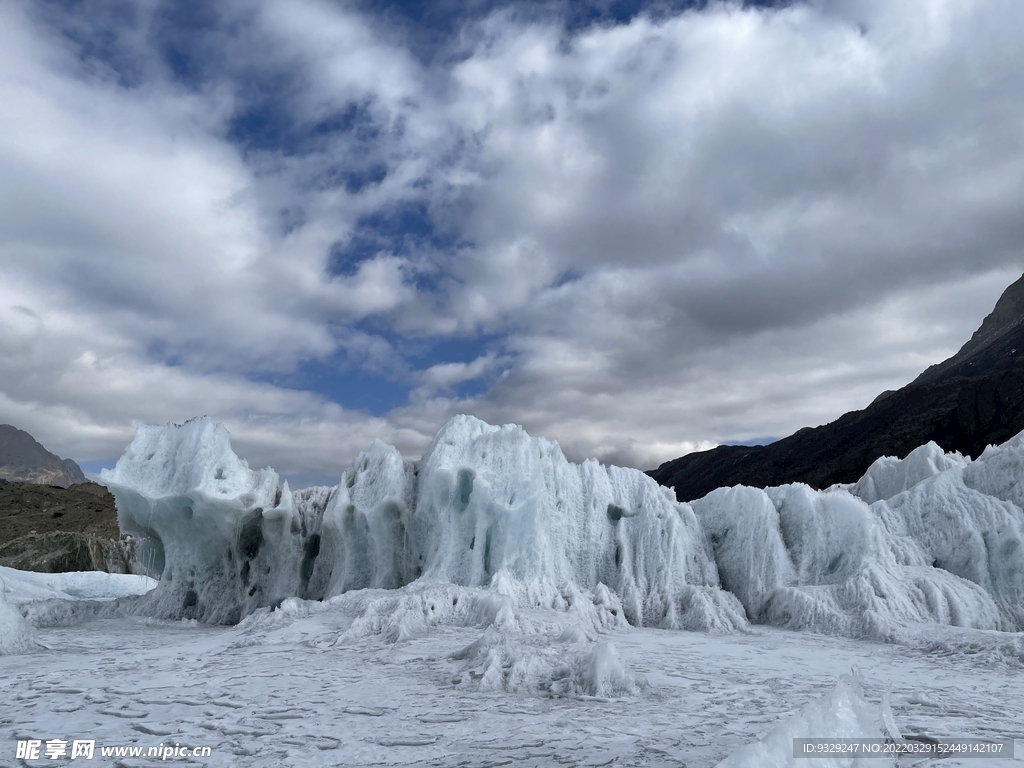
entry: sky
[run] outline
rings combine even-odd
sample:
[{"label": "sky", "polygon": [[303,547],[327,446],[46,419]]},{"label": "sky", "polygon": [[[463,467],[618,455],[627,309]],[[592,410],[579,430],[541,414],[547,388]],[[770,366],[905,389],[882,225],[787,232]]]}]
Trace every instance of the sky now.
[{"label": "sky", "polygon": [[168,423],[206,414],[229,427],[236,452],[255,466],[271,465],[297,483],[331,481],[377,437],[416,459],[446,419],[463,412],[557,440],[568,456],[648,469],[692,450],[775,439],[862,407],[958,350],[1024,268],[1024,5],[1014,0],[815,0],[804,2],[350,2],[323,0],[225,0],[217,2],[5,1],[0,7],[0,420],[18,426],[91,472],[114,463],[140,423]]}]

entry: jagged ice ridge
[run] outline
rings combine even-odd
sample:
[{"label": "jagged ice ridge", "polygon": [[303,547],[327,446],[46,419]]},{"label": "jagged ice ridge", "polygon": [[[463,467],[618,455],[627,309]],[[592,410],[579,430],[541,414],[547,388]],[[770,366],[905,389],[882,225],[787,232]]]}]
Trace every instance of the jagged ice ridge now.
[{"label": "jagged ice ridge", "polygon": [[743,487],[720,489],[691,504],[676,503],[673,494],[637,470],[567,461],[556,443],[529,435],[518,426],[495,427],[461,415],[444,426],[419,462],[404,461],[396,449],[378,441],[343,473],[339,486],[291,491],[270,468],[254,472],[232,452],[227,431],[204,417],[179,426],[141,427],[116,467],[101,476],[115,496],[122,530],[142,539],[141,555],[162,578],[155,591],[133,601],[133,612],[230,624],[290,598],[352,602],[359,590],[364,630],[401,640],[437,623],[521,624],[539,609],[587,632],[624,624],[720,632],[742,629],[748,621],[858,637],[894,639],[908,626],[927,623],[1013,631],[1024,629],[1024,434],[972,461],[928,443],[902,460],[881,458],[858,483],[818,492],[800,484],[762,490]]}]

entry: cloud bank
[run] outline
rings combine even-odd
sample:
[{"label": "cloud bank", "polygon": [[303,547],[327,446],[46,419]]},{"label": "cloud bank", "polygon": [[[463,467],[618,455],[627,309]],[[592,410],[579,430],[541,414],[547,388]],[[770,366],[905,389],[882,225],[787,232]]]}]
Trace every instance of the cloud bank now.
[{"label": "cloud bank", "polygon": [[331,477],[377,436],[415,457],[450,414],[465,412],[557,439],[572,459],[591,457],[641,468],[720,442],[778,437],[862,406],[958,349],[1022,269],[1024,125],[1024,7],[1008,1],[800,2],[774,8],[712,2],[696,8],[644,9],[632,17],[572,25],[556,6],[476,6],[429,30],[396,12],[310,0],[264,0],[189,11],[171,4],[0,5],[0,407],[0,420],[26,428],[56,452],[87,462],[117,457],[138,422],[163,423],[206,413],[226,423],[242,456],[287,472]]}]

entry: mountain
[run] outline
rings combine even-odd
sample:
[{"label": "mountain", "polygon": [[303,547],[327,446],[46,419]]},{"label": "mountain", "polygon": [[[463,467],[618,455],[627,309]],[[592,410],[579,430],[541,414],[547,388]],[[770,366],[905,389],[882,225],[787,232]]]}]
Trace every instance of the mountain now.
[{"label": "mountain", "polygon": [[86,478],[78,465],[70,459],[63,459],[49,452],[28,433],[10,425],[2,424],[0,428],[0,479],[66,487],[76,483],[86,483]]},{"label": "mountain", "polygon": [[990,444],[1002,443],[1024,429],[1024,275],[1004,291],[991,314],[955,356],[924,371],[917,379],[899,390],[881,393],[866,409],[851,412],[824,426],[802,429],[790,436],[766,446],[723,446],[674,459],[647,473],[662,485],[674,487],[678,500],[691,501],[721,486],[744,485],[766,487],[801,481],[815,488],[856,481],[879,456],[905,457],[914,448],[933,440],[946,450],[976,457]]}]

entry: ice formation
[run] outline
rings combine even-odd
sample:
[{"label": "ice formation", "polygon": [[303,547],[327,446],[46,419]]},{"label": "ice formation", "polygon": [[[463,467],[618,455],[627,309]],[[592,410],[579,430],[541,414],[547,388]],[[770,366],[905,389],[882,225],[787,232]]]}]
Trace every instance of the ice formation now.
[{"label": "ice formation", "polygon": [[[890,499],[868,504],[843,490],[817,492],[801,484],[761,490],[743,487],[720,489],[692,504],[713,544],[722,584],[741,600],[750,621],[860,637],[891,639],[906,625],[921,622],[1010,630],[1019,626],[1019,581],[1024,569],[1020,556],[995,568],[1001,580],[989,578],[984,548],[962,549],[973,541],[1002,536],[1020,540],[1020,511],[999,517],[987,507],[1008,505],[992,499],[967,499],[968,508],[961,508],[962,497],[976,495],[954,476],[956,467]],[[1011,573],[1017,573],[1017,605],[1003,593],[1013,592]],[[955,551],[964,553],[957,561]]]},{"label": "ice formation", "polygon": [[292,493],[271,469],[254,472],[231,451],[226,430],[204,418],[176,427],[142,427],[115,468],[102,476],[116,498],[121,529],[141,539],[140,550],[162,574],[160,584],[140,609],[160,615],[232,623],[260,607],[276,605],[288,597],[320,599],[359,589],[393,589],[417,582],[484,588],[503,580],[512,583],[516,603],[568,611],[579,598],[595,606],[594,593],[609,594],[610,612],[634,624],[725,632],[745,625],[742,607],[733,595],[721,590],[711,549],[692,510],[638,470],[603,466],[592,460],[579,465],[567,461],[555,442],[529,436],[518,426],[495,427],[462,415],[442,428],[420,462],[404,462],[397,450],[378,441],[345,471],[337,487]]},{"label": "ice formation", "polygon": [[20,652],[36,649],[37,645],[33,639],[37,627],[70,626],[101,615],[120,615],[124,613],[118,599],[142,595],[153,589],[158,582],[146,576],[131,574],[113,574],[99,571],[56,573],[31,572],[0,566],[0,603],[0,647],[3,653]]},{"label": "ice formation", "polygon": [[886,696],[880,705],[873,705],[865,698],[860,675],[856,672],[851,676],[843,676],[832,690],[823,697],[804,706],[800,712],[772,729],[762,740],[740,748],[715,768],[879,768],[898,765],[896,759],[854,756],[794,757],[794,738],[832,739],[902,739]]},{"label": "ice formation", "polygon": [[144,594],[156,586],[157,580],[142,575],[126,574],[115,574],[98,571],[55,573],[46,573],[26,571],[0,566],[0,579],[5,587],[5,597],[11,604],[22,606],[48,600],[112,600],[122,597]]},{"label": "ice formation", "polygon": [[0,655],[7,655],[26,652],[34,649],[36,645],[34,638],[34,629],[9,597],[9,588],[1,576],[0,579]]},{"label": "ice formation", "polygon": [[639,679],[625,666],[613,644],[607,641],[592,642],[568,629],[555,638],[542,635],[515,636],[489,628],[478,640],[454,654],[452,658],[465,662],[462,673],[451,682],[487,691],[527,692],[563,696],[586,696],[610,698],[636,695],[646,682]]},{"label": "ice formation", "polygon": [[987,451],[974,462],[928,444],[901,460],[882,457],[857,484],[820,491],[798,484],[760,490],[742,487],[720,489],[688,505],[637,470],[567,461],[556,443],[530,436],[517,426],[495,427],[462,415],[442,428],[420,462],[404,461],[396,449],[378,441],[343,473],[339,486],[291,492],[270,468],[255,473],[231,451],[227,430],[205,418],[174,427],[142,427],[115,468],[102,476],[116,498],[122,530],[142,539],[142,553],[163,576],[158,587],[135,605],[139,612],[229,623],[290,598],[324,600],[340,595],[365,594],[361,624],[395,641],[443,623],[522,624],[528,608],[564,614],[589,631],[618,623],[722,632],[744,627],[747,621],[860,637],[895,639],[903,628],[921,623],[1016,631],[1024,628],[1024,435]]},{"label": "ice formation", "polygon": [[890,499],[922,482],[947,470],[965,466],[971,462],[958,453],[945,453],[934,441],[914,450],[902,460],[888,456],[877,459],[857,483],[846,488],[869,504],[882,500]]}]

